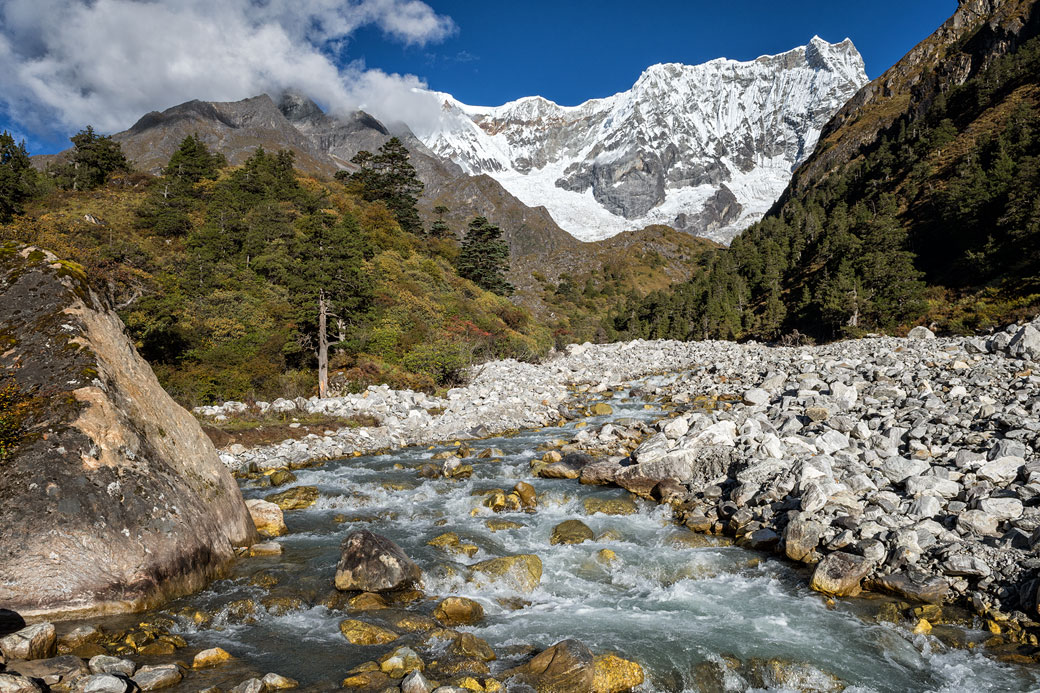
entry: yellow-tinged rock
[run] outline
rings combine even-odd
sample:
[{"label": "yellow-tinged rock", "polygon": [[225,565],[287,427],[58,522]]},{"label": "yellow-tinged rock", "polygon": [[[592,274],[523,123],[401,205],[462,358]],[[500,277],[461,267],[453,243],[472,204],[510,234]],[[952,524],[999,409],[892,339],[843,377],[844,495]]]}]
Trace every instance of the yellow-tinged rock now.
[{"label": "yellow-tinged rock", "polygon": [[587,427],[587,422],[582,421],[577,423],[576,423],[574,427],[576,429],[581,429]]},{"label": "yellow-tinged rock", "polygon": [[389,676],[381,671],[373,671],[363,672],[351,675],[345,678],[340,685],[345,688],[354,688],[368,690],[380,690],[390,686],[391,680]]},{"label": "yellow-tinged rock", "polygon": [[627,498],[607,499],[591,497],[585,499],[583,503],[584,509],[587,514],[628,515],[634,514],[638,511],[638,507],[635,502]]},{"label": "yellow-tinged rock", "polygon": [[924,619],[920,619],[914,628],[913,631],[914,634],[927,634],[931,633],[932,629],[931,623]]},{"label": "yellow-tinged rock", "polygon": [[199,669],[213,667],[230,661],[232,657],[228,652],[219,647],[215,647],[201,651],[195,655],[192,665],[193,669]]},{"label": "yellow-tinged rock", "polygon": [[476,693],[484,693],[485,689],[476,679],[470,676],[466,676],[458,680],[456,684],[458,687],[473,691]]},{"label": "yellow-tinged rock", "polygon": [[464,625],[472,625],[480,622],[484,617],[484,609],[479,603],[471,599],[460,597],[448,597],[438,604],[433,613],[434,617],[442,624],[449,627]]},{"label": "yellow-tinged rock", "polygon": [[542,563],[538,556],[531,554],[521,554],[482,561],[471,566],[472,574],[469,580],[478,584],[502,583],[522,592],[532,592],[540,583],[542,572]]},{"label": "yellow-tinged rock", "polygon": [[271,541],[251,545],[249,549],[249,555],[252,557],[275,556],[280,555],[283,553],[282,545],[277,542]]},{"label": "yellow-tinged rock", "polygon": [[515,521],[499,519],[489,519],[485,523],[489,530],[493,532],[516,529],[520,529],[524,527],[524,525]]},{"label": "yellow-tinged rock", "polygon": [[592,407],[592,411],[594,415],[599,416],[604,416],[613,414],[613,410],[611,406],[603,402],[599,402]]},{"label": "yellow-tinged rock", "polygon": [[285,491],[267,496],[265,500],[275,504],[284,511],[304,509],[314,504],[317,500],[319,496],[319,492],[317,488],[312,486],[301,486],[288,489]]},{"label": "yellow-tinged rock", "polygon": [[596,656],[594,662],[593,693],[620,693],[639,686],[644,682],[645,677],[642,667],[637,663],[624,659],[612,654]]},{"label": "yellow-tinged rock", "polygon": [[609,549],[602,549],[597,553],[597,557],[600,562],[609,564],[617,560],[617,555],[613,550]]},{"label": "yellow-tinged rock", "polygon": [[398,639],[398,634],[387,629],[361,621],[348,618],[340,623],[341,634],[352,644],[359,645],[377,645],[390,643]]},{"label": "yellow-tinged rock", "polygon": [[542,456],[541,460],[545,463],[550,464],[558,462],[562,460],[562,455],[557,451],[553,450],[547,452]]},{"label": "yellow-tinged rock", "polygon": [[348,603],[348,609],[351,611],[367,611],[384,609],[388,607],[387,601],[383,596],[376,593],[368,592],[364,592],[350,599]]},{"label": "yellow-tinged rock", "polygon": [[487,693],[496,693],[500,691],[504,690],[504,685],[496,679],[492,678],[486,678],[483,683],[484,689]]},{"label": "yellow-tinged rock", "polygon": [[259,499],[249,499],[245,503],[258,533],[264,537],[276,537],[289,533],[284,521],[283,511],[277,504]]},{"label": "yellow-tinged rock", "polygon": [[519,498],[522,506],[529,510],[534,509],[537,505],[537,495],[536,491],[532,485],[526,482],[520,481],[514,486],[513,491]]},{"label": "yellow-tinged rock", "polygon": [[415,651],[408,647],[399,647],[379,660],[381,671],[392,678],[401,678],[413,671],[417,670],[421,672],[426,668],[423,661]]}]

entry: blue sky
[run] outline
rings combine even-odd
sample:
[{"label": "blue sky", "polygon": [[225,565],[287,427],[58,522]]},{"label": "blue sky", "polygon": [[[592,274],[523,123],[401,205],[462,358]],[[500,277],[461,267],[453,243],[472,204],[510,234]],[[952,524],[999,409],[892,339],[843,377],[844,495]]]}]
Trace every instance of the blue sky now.
[{"label": "blue sky", "polygon": [[699,63],[718,57],[746,60],[803,45],[815,34],[833,43],[851,37],[865,59],[868,75],[875,78],[947,19],[957,7],[957,0],[875,0],[868,2],[732,0],[728,2],[678,1],[637,3],[614,0],[528,0],[518,3],[456,0],[222,0],[0,0],[0,128],[27,140],[32,153],[48,153],[68,147],[68,136],[89,124],[106,133],[124,130],[150,110],[161,110],[192,99],[230,101],[291,87],[304,91],[333,111],[364,107],[384,119],[411,107],[412,89],[423,84],[474,105],[496,105],[535,93],[568,106],[628,89],[647,66],[661,62]]},{"label": "blue sky", "polygon": [[350,53],[364,57],[366,65],[392,72],[420,74],[433,89],[451,93],[466,104],[495,106],[525,95],[538,94],[567,106],[628,89],[647,66],[663,62],[700,63],[718,57],[746,60],[804,45],[814,34],[834,43],[849,36],[864,56],[868,75],[874,79],[954,13],[957,0],[874,0],[870,2],[733,0],[728,2],[678,1],[637,3],[612,0],[526,0],[520,3],[476,2],[469,0],[427,0],[436,11],[452,17],[458,32],[437,45],[405,47],[387,42],[378,28],[366,27],[351,42]]}]

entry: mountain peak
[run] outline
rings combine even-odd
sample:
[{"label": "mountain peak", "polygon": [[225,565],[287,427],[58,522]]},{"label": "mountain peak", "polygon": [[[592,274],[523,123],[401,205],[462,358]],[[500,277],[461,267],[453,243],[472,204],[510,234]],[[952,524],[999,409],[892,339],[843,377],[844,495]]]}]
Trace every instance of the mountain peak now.
[{"label": "mountain peak", "polygon": [[470,173],[488,173],[529,206],[545,206],[563,228],[582,240],[594,240],[655,224],[664,224],[725,242],[767,211],[789,182],[793,168],[811,152],[825,123],[867,80],[861,56],[848,39],[835,45],[815,36],[808,44],[783,53],[743,62],[721,58],[699,65],[661,63],[647,67],[629,90],[573,106],[561,106],[541,96],[524,97],[495,108],[467,107],[446,94],[437,95],[446,104],[437,127],[421,131],[423,142],[435,152],[456,162]]}]

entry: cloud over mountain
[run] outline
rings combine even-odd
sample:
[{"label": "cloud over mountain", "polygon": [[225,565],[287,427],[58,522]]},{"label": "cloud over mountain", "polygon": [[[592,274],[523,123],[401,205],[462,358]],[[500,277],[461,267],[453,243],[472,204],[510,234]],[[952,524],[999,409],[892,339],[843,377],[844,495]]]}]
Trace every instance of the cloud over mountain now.
[{"label": "cloud over mountain", "polygon": [[145,112],[193,99],[232,100],[292,86],[313,95],[334,111],[365,107],[377,112],[388,110],[381,104],[404,99],[423,83],[417,77],[386,74],[349,60],[349,38],[363,26],[376,26],[390,38],[413,46],[444,40],[456,30],[454,22],[418,0],[169,0],[6,0],[0,7],[0,108],[24,129],[41,134],[62,132],[91,123],[103,132],[123,129]]}]

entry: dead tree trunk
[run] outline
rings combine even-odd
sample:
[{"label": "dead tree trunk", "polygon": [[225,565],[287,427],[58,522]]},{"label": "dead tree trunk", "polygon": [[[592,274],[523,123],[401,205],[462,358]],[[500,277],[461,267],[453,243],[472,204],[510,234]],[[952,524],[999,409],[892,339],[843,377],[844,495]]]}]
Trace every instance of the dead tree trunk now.
[{"label": "dead tree trunk", "polygon": [[319,397],[325,399],[328,395],[328,342],[327,325],[328,305],[324,290],[319,290],[318,305],[318,363]]}]

